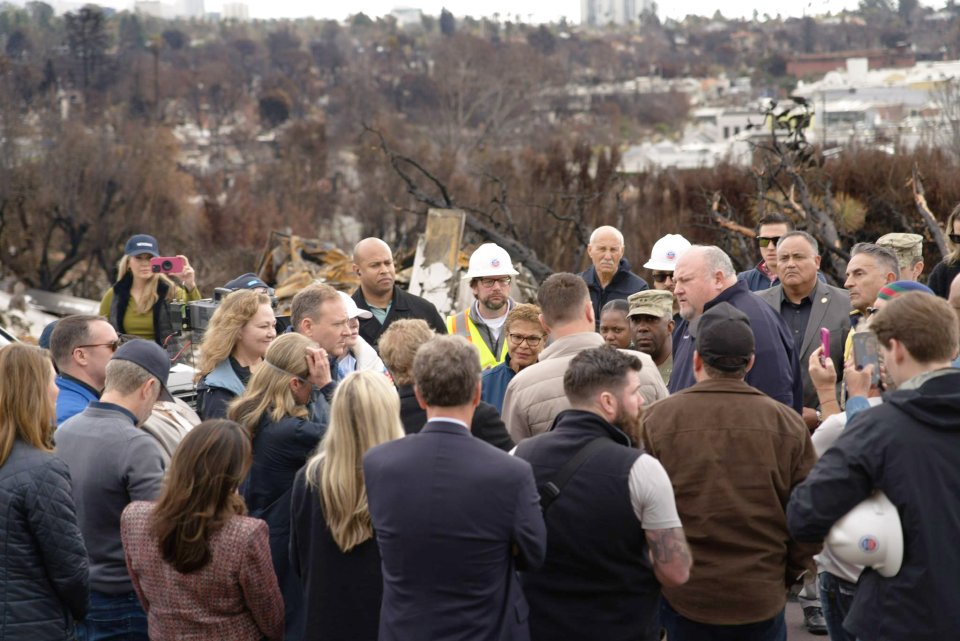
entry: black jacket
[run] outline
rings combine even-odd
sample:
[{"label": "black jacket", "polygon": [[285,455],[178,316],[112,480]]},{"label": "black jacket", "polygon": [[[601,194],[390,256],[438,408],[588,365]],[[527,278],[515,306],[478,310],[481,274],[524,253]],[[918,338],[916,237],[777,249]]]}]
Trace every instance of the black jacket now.
[{"label": "black jacket", "polygon": [[601,285],[594,266],[590,267],[579,275],[587,284],[594,310],[596,329],[599,330],[600,316],[600,311],[607,302],[618,299],[627,300],[630,295],[649,288],[648,283],[643,279],[632,272],[630,264],[625,258],[621,258],[617,270],[611,281],[604,289]]},{"label": "black jacket", "polygon": [[284,601],[286,639],[297,639],[305,614],[302,602],[302,588],[295,575],[291,573],[289,549],[291,513],[291,496],[295,476],[314,450],[324,434],[326,426],[301,418],[288,416],[277,422],[271,420],[268,413],[264,413],[253,437],[253,462],[247,478],[240,489],[251,517],[260,518],[268,523],[272,560]]},{"label": "black jacket", "polygon": [[63,461],[16,438],[9,457],[0,468],[0,530],[3,540],[0,550],[0,564],[3,588],[0,592],[0,638],[36,641],[55,641],[73,639],[73,620],[85,617],[89,593],[89,575],[87,554],[78,524],[68,468]]},{"label": "black jacket", "polygon": [[[490,444],[502,450],[509,452],[515,445],[498,411],[493,405],[481,401],[474,414],[471,422],[470,431],[473,436]],[[398,387],[401,405],[400,413],[405,432],[411,434],[419,432],[427,420],[426,413],[418,404],[412,385]]]},{"label": "black jacket", "polygon": [[[152,309],[155,340],[159,345],[167,347],[169,337],[175,334],[177,330],[173,327],[167,298],[169,291],[169,286],[161,279],[157,284],[158,299]],[[123,318],[129,304],[133,277],[132,273],[128,272],[113,285],[113,297],[110,308],[108,320],[119,335],[124,333]]]},{"label": "black jacket", "polygon": [[326,520],[318,491],[307,485],[304,468],[297,473],[292,493],[290,535],[290,559],[293,573],[301,579],[306,613],[303,631],[295,637],[304,641],[377,641],[378,635],[380,606],[383,589],[380,554],[375,537],[371,538],[346,552],[341,551],[332,536]]},{"label": "black jacket", "polygon": [[[394,292],[391,306],[383,325],[376,318],[360,319],[360,335],[367,343],[376,348],[380,336],[393,321],[400,319],[423,319],[438,334],[447,334],[446,324],[434,305],[427,300],[404,291],[394,285]],[[358,287],[353,295],[353,299],[359,308],[369,312],[370,308],[363,296],[362,290]]]},{"label": "black jacket", "polygon": [[848,424],[832,448],[825,452],[805,481],[794,490],[787,508],[788,527],[795,540],[815,542],[824,538],[834,523],[875,490],[883,491],[899,511],[904,541],[903,564],[897,576],[886,578],[868,568],[861,576],[852,607],[843,626],[862,641],[936,641],[955,637],[960,629],[960,593],[957,589],[960,572],[960,555],[954,553],[960,522],[960,373],[955,369],[942,370],[915,389],[902,389],[886,395],[884,404],[862,411]]},{"label": "black jacket", "polygon": [[948,298],[949,294],[949,290],[953,280],[960,272],[960,261],[950,264],[943,260],[935,266],[929,275],[927,284],[934,293],[943,298]]}]

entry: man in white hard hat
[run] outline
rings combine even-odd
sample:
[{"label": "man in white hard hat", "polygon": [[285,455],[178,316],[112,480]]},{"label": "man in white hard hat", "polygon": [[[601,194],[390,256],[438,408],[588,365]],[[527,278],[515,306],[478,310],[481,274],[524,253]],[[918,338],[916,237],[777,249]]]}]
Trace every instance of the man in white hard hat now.
[{"label": "man in white hard hat", "polygon": [[503,362],[508,352],[503,328],[508,314],[515,304],[509,295],[513,277],[518,275],[506,250],[493,243],[486,243],[477,248],[471,255],[467,274],[475,300],[469,308],[446,318],[447,332],[463,336],[479,350],[481,370],[489,369]]},{"label": "man in white hard hat", "polygon": [[[667,234],[656,241],[651,251],[651,258],[642,266],[652,271],[653,287],[656,290],[667,290],[673,293],[675,286],[674,271],[678,258],[691,247],[691,243],[680,234]],[[674,322],[679,322],[679,307],[675,298],[673,304]]]},{"label": "man in white hard hat", "polygon": [[[842,627],[862,641],[891,641],[898,639],[929,641],[952,638],[960,628],[960,593],[955,589],[960,571],[960,556],[952,553],[960,526],[960,441],[960,370],[950,367],[960,336],[956,314],[945,300],[924,293],[910,292],[892,299],[870,319],[870,330],[876,334],[887,376],[898,389],[886,395],[884,404],[860,412],[849,422],[831,449],[826,450],[806,480],[794,490],[787,511],[790,533],[799,541],[821,541],[839,519],[878,489],[895,505],[903,525],[904,562],[896,576],[886,577],[868,567],[860,577],[851,609]],[[865,551],[874,550],[883,558],[888,543],[881,534],[863,540]]]}]

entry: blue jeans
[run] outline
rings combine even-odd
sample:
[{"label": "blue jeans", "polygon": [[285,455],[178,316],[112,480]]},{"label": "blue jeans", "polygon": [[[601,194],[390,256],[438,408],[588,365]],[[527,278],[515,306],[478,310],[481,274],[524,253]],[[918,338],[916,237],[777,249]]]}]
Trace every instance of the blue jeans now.
[{"label": "blue jeans", "polygon": [[134,592],[116,595],[99,592],[91,590],[89,608],[84,620],[76,624],[77,641],[149,641],[147,630],[147,616]]},{"label": "blue jeans", "polygon": [[851,608],[856,590],[856,585],[841,579],[827,572],[821,572],[818,576],[819,589],[823,615],[825,620],[830,640],[835,641],[855,641],[855,636],[846,631],[843,627],[843,622]]},{"label": "blue jeans", "polygon": [[680,615],[663,598],[661,608],[661,626],[666,629],[668,641],[786,641],[787,636],[783,609],[771,619],[754,623],[739,625],[714,625],[695,622]]}]

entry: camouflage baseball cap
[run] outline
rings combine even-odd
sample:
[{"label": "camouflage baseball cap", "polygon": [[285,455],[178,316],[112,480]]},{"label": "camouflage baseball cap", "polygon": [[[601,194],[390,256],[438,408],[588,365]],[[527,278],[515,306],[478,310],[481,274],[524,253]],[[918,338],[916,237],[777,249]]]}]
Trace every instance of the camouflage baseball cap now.
[{"label": "camouflage baseball cap", "polygon": [[673,304],[673,295],[670,291],[649,289],[633,294],[628,298],[629,308],[628,316],[647,315],[659,318],[672,316]]},{"label": "camouflage baseball cap", "polygon": [[882,247],[886,247],[892,250],[896,253],[901,270],[907,270],[912,268],[916,261],[922,258],[923,244],[923,236],[912,233],[888,233],[877,239],[876,244]]}]

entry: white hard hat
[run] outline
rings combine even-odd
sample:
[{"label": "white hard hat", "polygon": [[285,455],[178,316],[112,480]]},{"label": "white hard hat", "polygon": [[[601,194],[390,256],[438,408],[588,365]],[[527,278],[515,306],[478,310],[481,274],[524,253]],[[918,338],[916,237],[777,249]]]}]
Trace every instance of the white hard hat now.
[{"label": "white hard hat", "polygon": [[653,270],[668,271],[673,271],[678,258],[691,247],[691,243],[681,235],[677,234],[668,234],[656,241],[652,249],[650,260],[642,266]]},{"label": "white hard hat", "polygon": [[513,267],[509,254],[501,247],[493,243],[487,243],[478,247],[470,257],[467,278],[476,278],[500,276],[514,276],[519,274]]},{"label": "white hard hat", "polygon": [[870,567],[885,577],[894,577],[899,571],[903,560],[904,546],[902,528],[898,511],[885,494],[877,491],[870,497],[864,500],[834,524],[825,541],[825,545],[829,547],[836,557],[845,562]]}]

